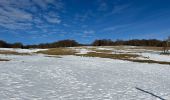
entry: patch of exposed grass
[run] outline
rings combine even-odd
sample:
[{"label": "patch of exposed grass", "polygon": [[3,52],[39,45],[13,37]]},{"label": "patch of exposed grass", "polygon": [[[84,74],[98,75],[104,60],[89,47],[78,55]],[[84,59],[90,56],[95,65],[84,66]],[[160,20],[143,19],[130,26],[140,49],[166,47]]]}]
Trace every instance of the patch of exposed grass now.
[{"label": "patch of exposed grass", "polygon": [[52,49],[51,49],[43,51],[39,51],[36,53],[41,53],[51,55],[74,55],[76,52],[74,50],[67,48],[54,48]]},{"label": "patch of exposed grass", "polygon": [[142,49],[151,50],[158,51],[162,51],[162,47],[157,47],[145,46],[137,46],[133,48],[130,49]]},{"label": "patch of exposed grass", "polygon": [[11,60],[5,59],[0,59],[0,61],[9,61]]},{"label": "patch of exposed grass", "polygon": [[170,65],[170,62],[160,61],[148,60],[138,60],[134,59],[136,60],[132,59],[128,59],[126,60],[134,62],[147,63],[152,63],[159,64]]},{"label": "patch of exposed grass", "polygon": [[118,59],[123,59],[121,60],[126,59],[127,59],[139,57],[139,55],[131,54],[112,54],[100,53],[94,52],[90,52],[86,54],[77,54],[77,56],[81,56],[90,57],[98,57],[105,58]]},{"label": "patch of exposed grass", "polygon": [[13,55],[31,55],[28,53],[21,53],[13,51],[1,50],[0,49],[0,54]]},{"label": "patch of exposed grass", "polygon": [[59,56],[54,56],[50,55],[52,56],[46,56],[44,57],[48,57],[59,58],[63,58]]},{"label": "patch of exposed grass", "polygon": [[139,57],[139,55],[133,54],[110,54],[102,53],[90,52],[86,54],[76,54],[77,56],[92,57],[108,58],[112,59],[116,59],[129,61],[143,63],[152,63],[159,64],[170,65],[170,62],[160,61],[148,60],[134,59],[135,58]]}]

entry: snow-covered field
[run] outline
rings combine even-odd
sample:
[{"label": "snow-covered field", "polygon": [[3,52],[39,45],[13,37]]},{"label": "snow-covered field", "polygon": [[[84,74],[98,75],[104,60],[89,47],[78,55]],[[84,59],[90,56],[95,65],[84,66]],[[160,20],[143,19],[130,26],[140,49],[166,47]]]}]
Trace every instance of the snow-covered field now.
[{"label": "snow-covered field", "polygon": [[[170,65],[140,63],[118,60],[104,58],[86,57],[71,56],[51,57],[42,54],[22,55],[2,55],[1,53],[0,58],[3,59],[10,59],[10,61],[4,62],[0,62],[0,100],[170,100]],[[149,58],[150,59],[166,61],[170,61],[170,56],[160,55],[155,52],[147,52],[149,51],[140,53],[140,54]],[[37,49],[33,50],[28,50],[14,49],[18,52],[30,53],[38,51]],[[81,55],[90,51],[89,50],[84,49],[80,50]],[[123,50],[126,52],[128,50]]]}]

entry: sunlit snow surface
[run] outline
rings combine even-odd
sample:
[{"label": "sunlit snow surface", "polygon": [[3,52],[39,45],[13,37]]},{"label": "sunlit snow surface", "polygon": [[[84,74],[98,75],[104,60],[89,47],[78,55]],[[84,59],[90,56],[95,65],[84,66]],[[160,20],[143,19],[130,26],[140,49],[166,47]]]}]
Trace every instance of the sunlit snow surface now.
[{"label": "sunlit snow surface", "polygon": [[5,51],[14,51],[20,53],[30,53],[39,51],[48,50],[46,49],[26,49],[12,48],[0,48],[0,50]]},{"label": "sunlit snow surface", "polygon": [[62,58],[54,57],[48,57],[44,55],[38,54],[40,55],[35,54],[33,55],[27,55],[23,56],[19,55],[0,55],[1,58],[6,58],[11,59],[11,61],[5,62],[0,62],[0,100],[161,100],[147,93],[137,90],[136,87],[147,91],[167,100],[170,100],[170,66],[168,65],[151,64],[137,63],[125,61],[109,59],[99,58],[86,57],[68,56],[63,56]]}]

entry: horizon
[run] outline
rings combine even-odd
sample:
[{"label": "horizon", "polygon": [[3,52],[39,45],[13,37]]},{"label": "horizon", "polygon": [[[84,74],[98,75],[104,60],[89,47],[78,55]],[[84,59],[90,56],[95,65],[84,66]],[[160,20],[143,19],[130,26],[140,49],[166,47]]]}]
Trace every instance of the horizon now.
[{"label": "horizon", "polygon": [[34,44],[25,44],[19,41],[14,42],[10,42],[2,40],[0,40],[1,41],[6,42],[4,43],[11,44],[20,43],[25,46],[32,45],[36,45],[45,44],[49,44],[57,42],[65,41],[70,40],[72,40],[76,42],[81,45],[92,45],[95,41],[100,40],[111,40],[113,42],[122,41],[127,42],[125,41],[137,40],[141,41],[145,40],[149,41],[153,40],[157,40],[161,42],[166,41],[164,40],[158,39],[154,39],[150,38],[152,39],[128,39],[130,40],[125,39],[127,40],[123,39],[125,40],[119,39],[114,40],[110,39],[96,39],[91,42],[87,43],[81,43],[75,40],[71,39],[67,39],[55,41],[49,42],[45,42]]},{"label": "horizon", "polygon": [[44,43],[49,43],[61,40],[69,39],[74,40],[82,44],[88,44],[92,42],[97,39],[108,39],[115,40],[119,39],[123,40],[140,39],[154,39],[163,40],[167,38],[170,34],[170,5],[169,7],[170,1],[166,0],[140,0],[142,1],[136,0],[92,0],[94,1],[86,0],[12,0],[0,0],[0,39],[10,43],[19,42],[23,43],[25,45]]}]

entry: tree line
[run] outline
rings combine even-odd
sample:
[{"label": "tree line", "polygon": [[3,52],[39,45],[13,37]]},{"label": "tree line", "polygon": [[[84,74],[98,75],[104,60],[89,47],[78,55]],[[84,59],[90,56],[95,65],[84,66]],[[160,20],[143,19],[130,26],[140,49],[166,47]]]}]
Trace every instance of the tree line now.
[{"label": "tree line", "polygon": [[113,41],[109,39],[103,39],[101,40],[96,40],[91,44],[94,46],[113,46],[122,45],[137,46],[151,46],[160,47],[164,46],[164,45],[166,41],[159,40],[155,39],[151,39],[145,40],[147,39],[138,40],[140,39],[126,40],[127,41],[123,40],[119,40]]},{"label": "tree line", "polygon": [[63,40],[51,43],[43,43],[36,45],[23,45],[23,44],[19,42],[11,44],[12,43],[8,43],[2,40],[0,40],[0,48],[27,48],[25,49],[30,48],[49,48],[64,47],[70,47],[79,46],[80,44],[74,40]]},{"label": "tree line", "polygon": [[24,47],[22,43],[17,42],[12,44],[10,43],[8,43],[2,40],[0,40],[0,48],[23,48]]},{"label": "tree line", "polygon": [[126,40],[118,40],[114,41],[109,39],[99,39],[101,40],[96,40],[94,41],[90,44],[81,44],[74,40],[63,40],[51,43],[43,43],[36,45],[23,45],[23,44],[19,42],[15,43],[8,43],[4,41],[0,40],[0,48],[50,48],[63,47],[67,47],[84,46],[116,46],[121,45],[138,46],[149,46],[160,47],[164,47],[165,44],[166,46],[166,41],[159,40],[155,39],[151,39],[145,40],[147,39],[138,40],[140,39]]}]

